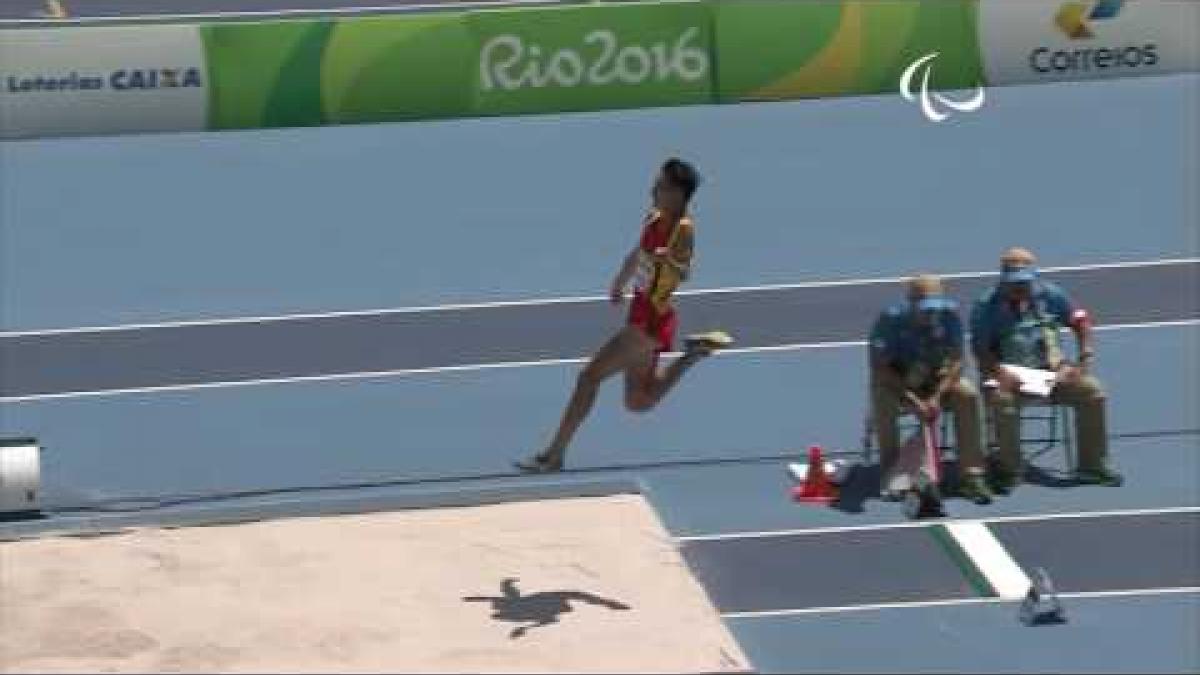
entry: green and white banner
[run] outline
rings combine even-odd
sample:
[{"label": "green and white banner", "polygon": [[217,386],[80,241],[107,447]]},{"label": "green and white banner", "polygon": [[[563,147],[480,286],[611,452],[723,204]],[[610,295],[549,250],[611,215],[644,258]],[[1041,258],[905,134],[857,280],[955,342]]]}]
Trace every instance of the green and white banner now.
[{"label": "green and white banner", "polygon": [[470,94],[472,46],[461,14],[434,15],[370,17],[356,19],[211,25],[203,28],[204,41],[213,75],[210,126],[217,129],[298,126],[470,116]]},{"label": "green and white banner", "polygon": [[321,112],[320,71],[322,57],[332,25],[328,20],[311,21],[213,24],[201,28],[211,74],[209,124],[212,129],[227,129],[319,125],[326,122]]},{"label": "green and white banner", "polygon": [[712,102],[713,64],[710,9],[703,1],[619,6],[509,10],[251,24],[210,25],[201,29],[212,73],[211,126],[218,129],[293,126],[505,114],[574,111]]},{"label": "green and white banner", "polygon": [[541,113],[887,93],[896,92],[906,68],[926,63],[922,85],[941,89],[1200,71],[1200,0],[672,0],[654,3],[604,4],[195,26],[73,27],[0,31],[0,139],[81,134],[279,127]]},{"label": "green and white banner", "polygon": [[973,87],[980,83],[982,73],[976,36],[976,3],[972,0],[891,0],[884,2],[876,0],[742,0],[715,4],[719,100],[725,102],[871,94],[895,91],[904,68],[924,55],[936,52],[938,60],[930,88],[945,89]]},{"label": "green and white banner", "polygon": [[333,29],[326,47],[320,75],[323,112],[328,121],[338,123],[470,116],[472,102],[470,91],[474,69],[473,47],[466,23],[460,15],[426,15],[405,18],[401,21],[385,17],[338,22]]}]

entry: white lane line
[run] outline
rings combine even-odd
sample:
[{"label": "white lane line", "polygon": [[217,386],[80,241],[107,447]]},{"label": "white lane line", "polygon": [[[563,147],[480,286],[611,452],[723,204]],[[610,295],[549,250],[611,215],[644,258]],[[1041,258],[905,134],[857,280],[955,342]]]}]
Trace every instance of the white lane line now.
[{"label": "white lane line", "polygon": [[1130,517],[1195,513],[1200,513],[1200,506],[1182,506],[1178,507],[1171,507],[1111,510],[1087,512],[1075,512],[1031,515],[1002,516],[984,519],[990,524],[998,523],[1025,522],[1048,520],[1113,517]]},{"label": "white lane line", "polygon": [[1108,331],[1138,329],[1192,326],[1200,324],[1200,319],[1183,319],[1181,320],[1175,320],[1151,322],[1145,322],[1125,324],[1097,325],[1092,329],[1096,331]]},{"label": "white lane line", "polygon": [[[996,597],[979,598],[978,597],[943,600],[904,602],[824,607],[738,612],[721,613],[722,619],[743,619],[797,616],[816,614],[831,614],[864,611],[875,611],[891,609],[906,609],[947,606],[997,604],[1014,602],[1014,600]],[[1200,587],[1177,587],[1062,593],[1058,594],[1061,599],[1098,599],[1102,598],[1151,596],[1200,593]]]},{"label": "white lane line", "polygon": [[1001,599],[1021,599],[1029,590],[1032,582],[983,521],[958,521],[945,524],[946,530],[954,539],[974,565],[985,578]]},{"label": "white lane line", "polygon": [[[167,392],[179,392],[197,390],[312,382],[329,382],[387,378],[417,375],[575,364],[586,362],[591,357],[572,357],[568,358],[425,367],[421,368],[298,376],[141,387],[76,391],[18,396],[0,397],[0,403],[19,403],[45,400]],[[785,352],[865,346],[866,341],[858,340],[790,344],[724,349],[713,355],[719,357],[774,352]],[[1122,330],[1200,325],[1200,319],[1191,320],[1098,326],[1094,330]],[[678,356],[681,352],[668,352],[663,355],[669,358]]]},{"label": "white lane line", "polygon": [[[0,338],[98,332],[238,324],[295,321],[332,318],[375,316],[516,307],[528,307],[561,304],[576,304],[608,301],[607,296],[572,296],[517,300],[323,312],[159,322],[9,331],[0,331]],[[782,284],[683,290],[674,293],[679,297],[864,285],[893,284],[905,281],[908,277],[883,277],[786,283]],[[1042,269],[1046,273],[1119,269],[1194,264],[1200,262],[1200,258],[1181,258],[1068,266]],[[943,279],[995,277],[996,271],[948,273],[941,275]]]},{"label": "white lane line", "polygon": [[984,522],[989,524],[1015,522],[1024,522],[1067,519],[1160,515],[1188,513],[1200,513],[1200,506],[1177,506],[1173,507],[1035,514],[991,517],[983,519],[955,520],[945,520],[935,523],[926,523],[918,521],[908,521],[893,523],[784,530],[731,532],[727,533],[681,536],[676,539],[680,542],[689,542],[712,541],[748,538],[762,538],[851,532],[930,527],[938,524],[947,525],[958,522]]},{"label": "white lane line", "polygon": [[907,521],[895,523],[884,523],[844,526],[817,527],[813,528],[778,530],[748,531],[739,531],[708,534],[685,535],[677,537],[677,541],[683,543],[749,539],[834,534],[887,530],[916,529],[931,527],[929,523],[917,521]]},{"label": "white lane line", "polygon": [[[868,343],[864,340],[851,340],[849,341],[836,341],[774,345],[740,348],[730,348],[721,350],[715,356],[776,352],[786,352],[813,349],[822,349],[856,347],[864,347]],[[1195,326],[1200,325],[1200,319],[1177,320],[1093,326],[1093,330],[1099,332],[1160,328]],[[679,352],[670,352],[666,356],[676,356]],[[1070,328],[1062,328],[1063,332],[1069,332]]]},{"label": "white lane line", "polygon": [[964,605],[993,604],[1007,601],[998,597],[969,597],[955,599],[886,603],[840,606],[751,611],[722,613],[721,618],[727,619],[770,618],[776,617],[799,616],[811,614],[831,614],[861,611],[876,611],[890,609],[906,609],[932,607]]},{"label": "white lane line", "polygon": [[582,358],[563,359],[464,365],[386,371],[364,372],[261,379],[240,381],[218,382],[87,391],[68,392],[9,397],[0,397],[0,403],[16,403],[46,400],[168,392],[181,392],[197,390],[295,383],[373,379],[400,376],[514,368],[581,363],[588,359]]},{"label": "white lane line", "polygon": [[[298,8],[267,10],[223,11],[175,14],[169,13],[141,15],[93,16],[62,17],[64,24],[115,23],[197,21],[216,19],[260,19],[283,18],[298,16],[325,16],[354,15],[366,13],[383,13],[400,14],[439,11],[455,12],[464,10],[497,9],[526,6],[550,6],[578,4],[587,0],[481,0],[477,2],[458,1],[350,7]],[[45,23],[45,19],[0,19],[0,26],[8,24],[16,25]]]},{"label": "white lane line", "polygon": [[1143,596],[1179,594],[1189,594],[1200,593],[1200,586],[1189,586],[1185,587],[1170,587],[1147,589],[1137,589],[1081,592],[1059,593],[1059,598],[1072,599],[1082,599]]}]

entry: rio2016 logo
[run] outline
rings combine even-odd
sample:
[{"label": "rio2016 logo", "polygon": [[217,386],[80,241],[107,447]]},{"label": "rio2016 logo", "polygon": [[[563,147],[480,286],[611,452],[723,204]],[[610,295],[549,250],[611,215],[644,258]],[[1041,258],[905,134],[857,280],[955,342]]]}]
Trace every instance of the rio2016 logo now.
[{"label": "rio2016 logo", "polygon": [[583,36],[582,49],[563,48],[549,54],[541,45],[526,43],[520,36],[508,34],[496,36],[485,43],[480,51],[480,73],[482,89],[511,91],[528,88],[595,86],[616,84],[637,85],[653,80],[660,82],[676,78],[689,83],[707,77],[709,70],[709,57],[706,51],[693,45],[699,34],[699,28],[691,27],[681,33],[673,43],[662,41],[647,46],[639,44],[622,44],[617,34],[609,29],[595,29]]},{"label": "rio2016 logo", "polygon": [[[956,101],[929,90],[929,83],[933,62],[938,56],[939,52],[932,52],[916,60],[904,71],[900,80],[900,93],[907,100],[911,102],[919,101],[923,115],[932,122],[941,122],[948,118],[949,114],[938,109],[938,105],[959,112],[972,112],[981,108],[985,100],[984,87],[978,86],[976,96],[964,101]],[[919,94],[913,91],[913,81],[919,71],[921,75]]]}]

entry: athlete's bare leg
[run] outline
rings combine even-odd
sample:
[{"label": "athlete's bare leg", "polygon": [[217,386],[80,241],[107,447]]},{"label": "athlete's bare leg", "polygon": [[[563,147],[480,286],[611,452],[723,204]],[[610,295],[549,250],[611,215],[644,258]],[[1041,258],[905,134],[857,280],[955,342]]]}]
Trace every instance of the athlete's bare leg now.
[{"label": "athlete's bare leg", "polygon": [[625,405],[631,412],[646,412],[654,408],[678,382],[686,371],[704,356],[706,352],[694,349],[686,351],[660,372],[655,366],[655,343],[647,336],[639,331],[638,334],[641,339],[639,358],[635,363],[625,370]]},{"label": "athlete's bare leg", "polygon": [[642,358],[643,344],[639,338],[649,340],[639,329],[626,325],[602,346],[578,375],[574,390],[561,419],[558,429],[548,447],[534,459],[543,467],[549,469],[561,468],[565,452],[573,437],[593,406],[599,387],[605,380],[637,363]]},{"label": "athlete's bare leg", "polygon": [[555,471],[562,468],[566,450],[578,429],[593,407],[599,387],[606,380],[621,370],[625,372],[625,405],[632,411],[643,412],[655,407],[678,382],[686,370],[722,344],[722,340],[690,342],[685,352],[660,373],[655,370],[655,356],[656,342],[637,327],[626,326],[606,342],[579,374],[575,388],[565,410],[556,434],[545,450],[528,461],[516,463],[520,469],[536,471]]}]

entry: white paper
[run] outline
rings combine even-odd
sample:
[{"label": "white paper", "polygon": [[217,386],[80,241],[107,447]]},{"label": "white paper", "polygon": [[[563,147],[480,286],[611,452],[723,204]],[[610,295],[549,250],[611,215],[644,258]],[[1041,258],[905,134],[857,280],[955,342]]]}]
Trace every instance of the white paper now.
[{"label": "white paper", "polygon": [[1021,383],[1021,392],[1028,395],[1043,397],[1048,397],[1053,389],[1057,379],[1057,374],[1052,371],[1025,367],[1007,364],[1002,364],[1003,368],[1020,379]]},{"label": "white paper", "polygon": [[[1031,368],[1008,364],[1000,364],[1006,371],[1016,376],[1020,381],[1020,391],[1024,394],[1044,398],[1050,395],[1057,381],[1057,374],[1053,371]],[[990,379],[984,382],[985,387],[994,388],[998,386],[998,382],[994,379]]]}]

